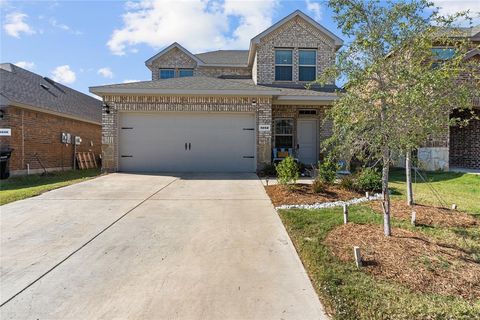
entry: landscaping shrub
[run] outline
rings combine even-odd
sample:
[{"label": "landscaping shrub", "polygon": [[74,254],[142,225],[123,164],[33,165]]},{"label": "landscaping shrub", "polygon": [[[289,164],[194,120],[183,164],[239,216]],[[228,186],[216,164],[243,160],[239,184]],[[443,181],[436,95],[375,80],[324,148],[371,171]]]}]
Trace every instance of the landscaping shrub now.
[{"label": "landscaping shrub", "polygon": [[335,180],[336,176],[336,173],[338,169],[338,164],[334,162],[331,158],[326,158],[321,164],[319,161],[318,168],[318,176],[317,178],[321,179],[324,183],[329,184],[333,184]]},{"label": "landscaping shrub", "polygon": [[323,180],[318,177],[313,181],[312,186],[312,191],[315,193],[323,193],[326,189],[326,184]]},{"label": "landscaping shrub", "polygon": [[356,176],[355,186],[358,191],[381,191],[382,185],[380,172],[374,168],[365,168]]},{"label": "landscaping shrub", "polygon": [[287,185],[293,183],[294,183],[298,180],[299,176],[299,170],[298,166],[293,157],[289,156],[284,159],[276,166],[277,176],[278,182],[283,185]]},{"label": "landscaping shrub", "polygon": [[349,175],[350,176],[346,176],[341,179],[339,185],[342,189],[350,191],[356,191],[356,182],[353,176]]}]

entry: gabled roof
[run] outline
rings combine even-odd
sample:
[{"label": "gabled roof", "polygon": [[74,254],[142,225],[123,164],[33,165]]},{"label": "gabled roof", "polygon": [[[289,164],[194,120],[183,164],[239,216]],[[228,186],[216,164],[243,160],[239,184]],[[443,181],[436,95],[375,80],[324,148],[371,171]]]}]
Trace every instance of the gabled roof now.
[{"label": "gabled roof", "polygon": [[153,81],[146,81],[108,85],[102,86],[90,87],[90,92],[97,94],[97,95],[117,93],[130,94],[155,94],[178,95],[243,95],[247,96],[252,95],[256,96],[261,95],[265,95],[270,96],[279,93],[279,89],[257,86],[253,82],[253,80],[241,80],[223,79],[201,76],[194,76],[190,77],[185,77],[165,79]]},{"label": "gabled roof", "polygon": [[4,63],[0,65],[0,92],[2,105],[12,105],[55,114],[89,122],[101,123],[102,102],[94,98],[56,82],[52,80],[19,67],[10,63]]},{"label": "gabled roof", "polygon": [[473,49],[467,52],[465,56],[464,60],[466,60],[470,59],[475,56],[480,55],[480,49],[476,48],[474,49]]},{"label": "gabled roof", "polygon": [[218,50],[214,51],[196,54],[195,55],[200,59],[207,65],[237,66],[242,67],[242,66],[246,67],[248,62],[248,50]]},{"label": "gabled roof", "polygon": [[284,24],[298,16],[302,18],[331,38],[334,42],[337,49],[343,45],[343,40],[334,34],[326,28],[299,10],[297,10],[292,13],[279,21],[250,40],[249,60],[248,58],[249,64],[253,61],[253,57],[255,50],[256,44],[258,44],[262,38],[284,25]]},{"label": "gabled roof", "polygon": [[152,57],[145,61],[146,66],[150,66],[154,60],[165,54],[171,50],[171,49],[176,48],[178,49],[198,63],[196,64],[202,65],[203,61],[179,44],[179,43],[175,42],[174,43],[164,49]]}]

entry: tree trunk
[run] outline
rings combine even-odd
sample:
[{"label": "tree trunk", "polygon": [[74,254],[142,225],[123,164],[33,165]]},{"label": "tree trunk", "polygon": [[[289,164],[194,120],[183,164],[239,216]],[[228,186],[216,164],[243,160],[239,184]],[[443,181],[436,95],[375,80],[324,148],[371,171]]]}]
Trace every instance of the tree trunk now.
[{"label": "tree trunk", "polygon": [[384,232],[385,236],[391,236],[391,232],[390,209],[390,200],[388,187],[389,171],[390,157],[390,153],[388,149],[384,149],[382,159],[383,159],[382,182],[382,198],[383,196],[382,205],[384,213]]},{"label": "tree trunk", "polygon": [[414,204],[413,195],[412,183],[411,166],[411,151],[407,151],[406,156],[406,163],[405,167],[406,171],[406,175],[407,193],[407,203],[410,207]]}]

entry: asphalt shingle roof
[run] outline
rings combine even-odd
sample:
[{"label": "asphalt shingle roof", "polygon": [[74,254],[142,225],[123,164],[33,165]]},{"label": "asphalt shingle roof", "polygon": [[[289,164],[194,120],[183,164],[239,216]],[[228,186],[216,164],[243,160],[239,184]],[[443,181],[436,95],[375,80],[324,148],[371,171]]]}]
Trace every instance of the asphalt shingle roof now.
[{"label": "asphalt shingle roof", "polygon": [[101,123],[102,102],[94,98],[34,73],[26,70],[10,63],[0,64],[0,94],[5,98],[11,102],[31,106],[62,114],[73,116],[80,119]]},{"label": "asphalt shingle roof", "polygon": [[158,90],[158,92],[163,94],[178,93],[179,90],[200,92],[201,91],[242,91],[255,92],[278,96],[294,96],[317,97],[323,97],[332,98],[337,97],[336,89],[339,89],[335,86],[323,87],[316,85],[307,90],[304,85],[286,85],[282,86],[268,85],[255,85],[252,79],[224,79],[211,77],[197,76],[190,77],[174,78],[152,81],[146,81],[99,86],[90,88],[91,92],[104,93],[108,93],[110,89],[115,90],[119,89],[132,90],[133,93],[136,90]]},{"label": "asphalt shingle roof", "polygon": [[221,79],[212,77],[198,76],[193,76],[189,77],[184,77],[165,79],[153,81],[146,81],[127,83],[115,84],[95,87],[91,87],[91,89],[94,93],[96,88],[107,89],[109,88],[114,89],[148,89],[171,90],[231,90],[264,91],[272,91],[272,88],[255,85],[252,80]]},{"label": "asphalt shingle roof", "polygon": [[212,65],[222,65],[243,66],[247,66],[248,62],[248,58],[249,50],[218,50],[216,51],[207,52],[203,53],[196,54],[194,55],[207,64]]}]

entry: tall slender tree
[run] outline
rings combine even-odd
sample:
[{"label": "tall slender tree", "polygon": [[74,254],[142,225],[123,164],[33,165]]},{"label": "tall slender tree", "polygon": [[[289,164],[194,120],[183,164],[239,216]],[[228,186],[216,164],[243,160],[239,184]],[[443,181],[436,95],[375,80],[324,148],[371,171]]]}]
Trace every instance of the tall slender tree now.
[{"label": "tall slender tree", "polygon": [[[384,232],[386,236],[391,236],[389,184],[389,168],[394,158],[417,148],[431,137],[443,135],[450,125],[458,124],[458,119],[449,117],[454,109],[467,109],[472,107],[472,96],[479,90],[478,81],[462,82],[458,80],[460,75],[473,69],[463,60],[469,47],[467,42],[451,36],[456,29],[455,23],[459,18],[466,19],[468,14],[460,13],[452,17],[441,17],[431,3],[423,0],[397,1],[356,0],[329,0],[329,5],[333,10],[335,20],[342,31],[350,40],[340,53],[334,66],[327,69],[318,81],[323,84],[338,76],[347,78],[346,90],[332,106],[328,116],[333,120],[333,137],[327,141],[337,153],[378,159],[382,165],[382,185],[384,221]],[[445,47],[445,51],[431,50],[436,46]]]}]

